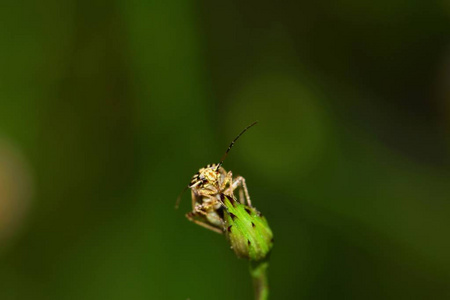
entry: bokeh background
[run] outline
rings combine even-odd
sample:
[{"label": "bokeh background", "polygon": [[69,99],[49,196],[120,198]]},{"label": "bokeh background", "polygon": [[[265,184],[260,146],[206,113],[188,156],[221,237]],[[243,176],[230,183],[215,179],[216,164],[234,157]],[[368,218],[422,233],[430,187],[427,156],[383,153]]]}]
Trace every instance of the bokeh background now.
[{"label": "bokeh background", "polygon": [[246,262],[236,258],[223,237],[188,222],[183,215],[191,209],[187,193],[179,210],[174,210],[175,199],[199,167],[219,160],[232,138],[255,119],[260,122],[240,139],[225,162],[225,168],[246,177],[254,205],[267,216],[276,237],[271,259],[270,276],[272,299],[444,299],[450,297],[450,7],[447,1],[296,1],[281,3],[274,1],[141,1],[75,1],[71,0],[23,1],[1,0],[0,13],[0,299],[252,299],[252,291]]}]

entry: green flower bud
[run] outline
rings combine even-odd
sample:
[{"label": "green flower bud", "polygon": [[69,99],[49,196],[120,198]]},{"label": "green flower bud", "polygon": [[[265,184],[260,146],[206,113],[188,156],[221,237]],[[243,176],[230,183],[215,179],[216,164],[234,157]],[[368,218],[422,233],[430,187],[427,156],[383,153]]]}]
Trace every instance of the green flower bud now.
[{"label": "green flower bud", "polygon": [[258,261],[264,259],[268,255],[272,248],[273,244],[273,235],[266,219],[255,208],[240,203],[231,196],[223,195],[222,200],[226,208],[224,212],[224,216],[225,226],[224,231],[231,245],[231,247],[238,257],[242,258],[246,258],[252,261]]}]

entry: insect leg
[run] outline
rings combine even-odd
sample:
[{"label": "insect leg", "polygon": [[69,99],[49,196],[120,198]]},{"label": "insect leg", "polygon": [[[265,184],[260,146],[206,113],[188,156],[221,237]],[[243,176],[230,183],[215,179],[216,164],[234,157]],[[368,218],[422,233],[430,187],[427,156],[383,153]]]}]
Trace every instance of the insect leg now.
[{"label": "insect leg", "polygon": [[196,224],[220,234],[223,234],[222,230],[211,225],[203,221],[202,221],[195,219],[193,213],[187,213],[186,216],[187,219],[195,223]]},{"label": "insect leg", "polygon": [[195,210],[195,207],[198,202],[199,198],[198,194],[197,196],[196,194],[193,189],[192,191],[191,189],[191,196],[192,206],[192,210]]},{"label": "insect leg", "polygon": [[232,176],[233,176],[231,171],[228,171],[230,172],[224,174],[224,178],[225,177],[223,181],[220,185],[220,190],[225,192],[225,194],[233,196],[233,192],[234,190],[232,187],[233,180]]},{"label": "insect leg", "polygon": [[243,189],[239,189],[239,199],[242,205],[243,203],[244,205],[244,201],[245,202]]},{"label": "insect leg", "polygon": [[241,176],[237,176],[239,177],[236,177],[231,186],[231,191],[233,191],[240,185],[241,185],[244,191],[247,202],[250,207],[252,207],[252,206],[246,183],[245,178]]},{"label": "insect leg", "polygon": [[[233,182],[233,178],[232,171],[229,171],[227,175],[226,179],[224,182],[224,187],[225,189],[226,184],[229,184],[229,189],[228,187],[229,192],[227,192],[233,196],[234,194],[234,190],[238,187],[239,183]],[[239,189],[239,202],[243,205],[245,201],[242,189]],[[238,177],[236,180],[237,181]]]}]

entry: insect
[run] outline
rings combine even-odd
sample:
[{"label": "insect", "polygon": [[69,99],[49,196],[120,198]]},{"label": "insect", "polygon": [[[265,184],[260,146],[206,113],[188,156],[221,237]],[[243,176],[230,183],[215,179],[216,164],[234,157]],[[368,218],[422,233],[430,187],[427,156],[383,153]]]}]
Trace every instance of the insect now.
[{"label": "insect", "polygon": [[[181,196],[185,190],[191,189],[192,211],[185,215],[191,221],[197,224],[220,234],[225,234],[230,242],[232,248],[239,257],[246,257],[255,260],[262,259],[270,250],[272,246],[272,233],[265,219],[252,205],[245,179],[241,176],[233,177],[232,171],[226,171],[222,165],[232,147],[242,134],[258,122],[254,122],[245,128],[231,143],[218,164],[209,164],[199,170],[192,178],[189,184],[183,191],[177,200],[176,207],[178,206]],[[239,201],[235,198],[234,192],[237,188],[239,191]]]}]

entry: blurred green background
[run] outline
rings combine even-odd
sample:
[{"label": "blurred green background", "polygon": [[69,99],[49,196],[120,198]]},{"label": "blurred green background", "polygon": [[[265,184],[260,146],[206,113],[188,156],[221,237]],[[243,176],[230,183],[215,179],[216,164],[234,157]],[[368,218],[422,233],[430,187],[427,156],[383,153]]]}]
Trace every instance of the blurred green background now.
[{"label": "blurred green background", "polygon": [[447,1],[355,1],[320,2],[302,1],[281,3],[274,1],[72,1],[1,1],[0,10],[0,299],[252,299],[252,290],[246,262],[236,258],[223,237],[188,222],[183,215],[190,210],[189,195],[185,194],[180,210],[174,210],[175,199],[200,166],[218,161],[232,139],[247,125],[258,119],[260,123],[241,138],[223,166],[246,178],[254,205],[266,215],[276,237],[271,259],[270,278],[272,299],[450,299],[450,6]]}]

